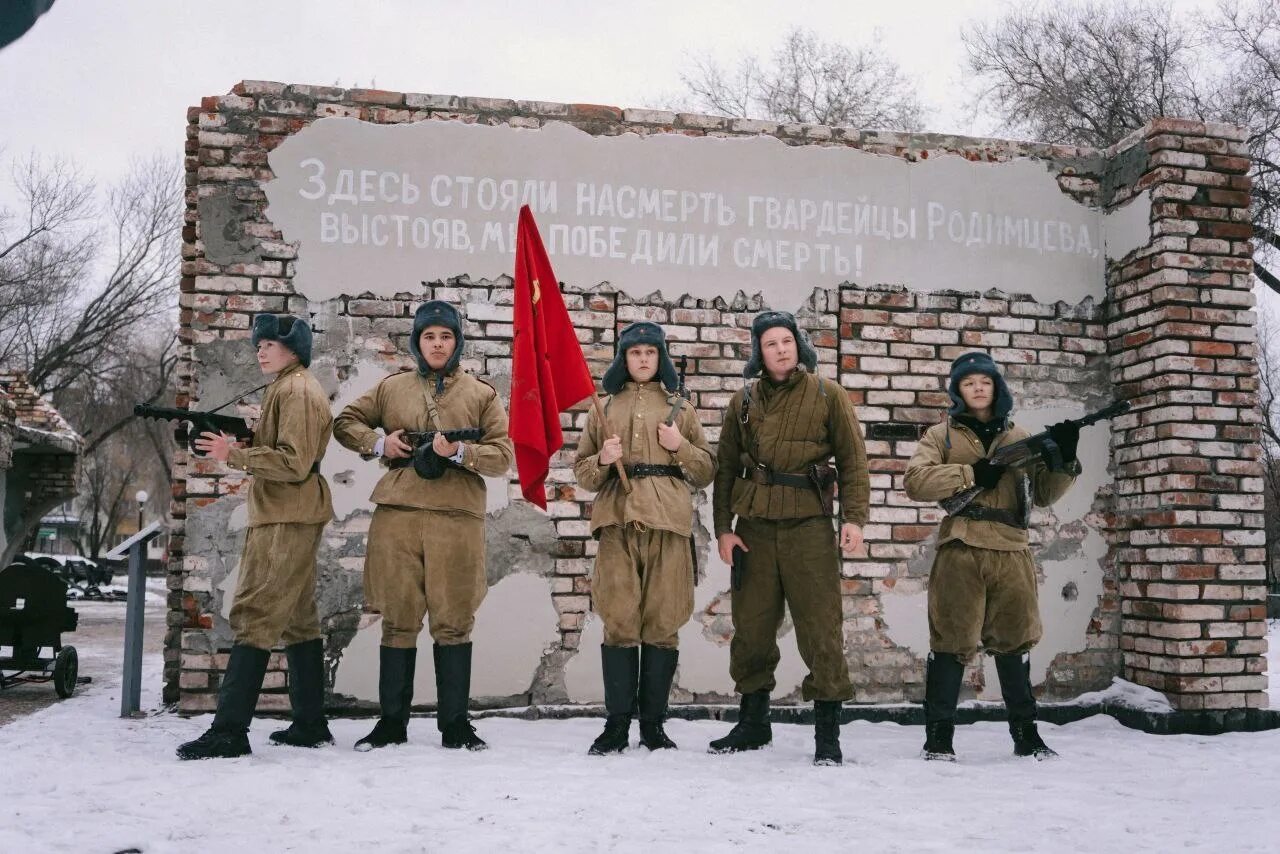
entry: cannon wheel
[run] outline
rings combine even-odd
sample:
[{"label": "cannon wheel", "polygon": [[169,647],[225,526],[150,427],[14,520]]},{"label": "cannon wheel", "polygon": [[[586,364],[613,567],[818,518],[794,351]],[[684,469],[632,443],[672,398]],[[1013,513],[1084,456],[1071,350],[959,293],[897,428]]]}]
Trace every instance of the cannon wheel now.
[{"label": "cannon wheel", "polygon": [[78,656],[74,646],[66,646],[59,651],[55,659],[54,672],[54,684],[57,695],[63,699],[71,697],[77,684],[78,666]]}]

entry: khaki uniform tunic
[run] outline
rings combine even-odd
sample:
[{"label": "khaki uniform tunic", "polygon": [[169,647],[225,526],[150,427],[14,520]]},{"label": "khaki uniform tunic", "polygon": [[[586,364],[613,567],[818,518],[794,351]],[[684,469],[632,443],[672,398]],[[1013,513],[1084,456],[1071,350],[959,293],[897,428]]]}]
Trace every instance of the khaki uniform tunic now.
[{"label": "khaki uniform tunic", "polygon": [[[677,396],[667,394],[659,382],[629,383],[605,405],[607,426],[602,430],[592,409],[576,450],[575,474],[582,488],[596,492],[591,515],[591,530],[600,540],[591,586],[593,607],[604,623],[604,644],[611,646],[650,645],[676,649],[679,629],[687,622],[693,611],[694,569],[691,546],[693,504],[691,491],[708,487],[715,473],[715,462],[694,409]],[[599,465],[599,450],[605,439],[616,434],[622,439],[624,464],[679,465],[684,478],[663,476],[632,478],[632,493],[627,495],[612,466]],[[681,403],[675,423],[684,439],[675,453],[660,445],[656,426],[667,419],[675,402]]]},{"label": "khaki uniform tunic", "polygon": [[[486,488],[483,478],[505,476],[514,458],[506,413],[495,389],[458,368],[445,377],[443,392],[435,393],[436,376],[407,371],[388,377],[343,410],[334,423],[334,435],[343,446],[371,458],[380,428],[387,435],[401,428],[411,432],[478,427],[484,432],[480,441],[466,442],[461,466],[448,466],[440,479],[424,480],[409,466],[387,470],[370,496],[376,507],[369,532],[365,568],[365,594],[368,607],[383,616],[383,646],[414,649],[426,615],[433,640],[440,645],[468,643],[478,608],[486,593],[484,530]],[[434,401],[439,423],[431,419],[429,401]]]},{"label": "khaki uniform tunic", "polygon": [[315,596],[315,559],[323,528],[333,515],[329,486],[317,470],[331,435],[332,420],[327,395],[308,370],[297,364],[280,372],[266,390],[250,447],[231,449],[227,462],[229,467],[252,475],[248,500],[248,527],[230,619],[236,643],[269,650],[281,641],[288,646],[322,637]]},{"label": "khaki uniform tunic", "polygon": [[[937,553],[931,570],[928,601],[931,650],[970,658],[980,647],[990,654],[1026,653],[1042,638],[1042,626],[1038,609],[1036,573],[1025,530],[995,521],[948,517],[940,523]],[[908,465],[904,491],[915,501],[940,501],[973,486],[973,463],[990,455],[971,429],[950,419],[927,430]],[[1026,469],[1034,505],[1048,507],[1067,492],[1079,471],[1078,460],[1064,473],[1051,473],[1039,458]],[[995,488],[984,492],[975,499],[975,505],[1017,512],[1019,473],[1008,469]],[[1011,423],[992,441],[991,452],[1028,437],[1028,432]]]}]

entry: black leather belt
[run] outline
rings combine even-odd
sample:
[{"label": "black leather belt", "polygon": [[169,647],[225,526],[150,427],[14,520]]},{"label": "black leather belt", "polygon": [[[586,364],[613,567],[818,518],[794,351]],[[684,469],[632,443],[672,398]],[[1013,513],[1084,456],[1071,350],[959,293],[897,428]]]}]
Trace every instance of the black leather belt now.
[{"label": "black leather belt", "polygon": [[318,474],[320,471],[320,462],[314,462],[310,469],[310,474]]},{"label": "black leather belt", "polygon": [[758,463],[754,468],[744,469],[740,477],[764,485],[783,485],[795,488],[808,489],[812,490],[816,489],[814,482],[806,473],[789,473],[776,471]]},{"label": "black leather belt", "polygon": [[661,477],[673,477],[683,479],[684,474],[681,468],[676,465],[648,464],[634,464],[624,466],[628,478]]},{"label": "black leather belt", "polygon": [[971,504],[953,516],[982,521],[991,521],[1001,523],[1017,529],[1025,530],[1027,526],[1012,511]]}]

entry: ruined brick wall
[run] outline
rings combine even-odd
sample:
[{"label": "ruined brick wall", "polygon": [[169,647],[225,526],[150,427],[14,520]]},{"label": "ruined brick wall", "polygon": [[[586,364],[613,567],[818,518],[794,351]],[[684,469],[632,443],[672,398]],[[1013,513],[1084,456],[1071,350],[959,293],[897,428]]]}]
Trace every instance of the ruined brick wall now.
[{"label": "ruined brick wall", "polygon": [[77,495],[79,454],[83,441],[56,410],[41,398],[22,373],[0,372],[0,448],[0,469],[8,469],[3,482],[5,493],[3,521],[7,542],[0,546],[0,566],[20,550],[24,541],[33,533],[41,517],[54,507]]},{"label": "ruined brick wall", "polygon": [[1152,244],[1110,275],[1107,333],[1111,380],[1135,408],[1115,424],[1117,567],[1123,604],[1124,677],[1166,693],[1178,708],[1216,710],[1267,706],[1263,493],[1252,287],[1249,163],[1242,130],[1219,125],[1162,118],[1118,147],[1138,156],[1140,176],[1129,192],[1152,192]]},{"label": "ruined brick wall", "polygon": [[10,469],[12,462],[14,435],[16,431],[16,406],[12,397],[2,389],[0,389],[0,471]]},{"label": "ruined brick wall", "polygon": [[[847,653],[858,702],[917,700],[922,696],[922,655],[894,632],[888,609],[923,600],[938,509],[913,503],[901,491],[918,426],[938,422],[946,408],[945,378],[950,359],[970,349],[986,349],[1004,367],[1021,408],[1135,397],[1135,412],[1114,426],[1115,483],[1090,496],[1080,517],[1063,523],[1052,511],[1037,511],[1036,551],[1045,568],[1058,561],[1096,562],[1095,587],[1082,591],[1075,579],[1044,588],[1043,596],[1086,609],[1085,647],[1050,661],[1042,690],[1055,698],[1103,687],[1117,674],[1171,692],[1182,707],[1201,708],[1207,691],[1219,706],[1256,705],[1261,688],[1252,682],[1181,682],[1167,676],[1192,628],[1206,645],[1234,626],[1241,634],[1193,654],[1201,666],[1256,669],[1261,649],[1252,609],[1263,600],[1252,579],[1261,571],[1260,484],[1255,482],[1256,420],[1244,237],[1227,229],[1247,201],[1234,130],[1162,122],[1109,152],[994,140],[891,134],[639,110],[245,82],[189,111],[178,405],[216,405],[203,363],[246,347],[252,313],[291,310],[314,320],[317,353],[332,353],[338,382],[360,356],[390,370],[406,364],[412,313],[418,302],[435,296],[458,304],[466,318],[467,368],[491,378],[505,395],[510,376],[511,280],[473,280],[466,274],[388,299],[361,293],[313,304],[293,292],[296,252],[264,213],[269,151],[317,118],[338,115],[379,123],[454,121],[537,127],[548,121],[567,122],[594,134],[772,135],[792,145],[842,145],[913,160],[947,152],[990,162],[1035,157],[1054,170],[1063,192],[1093,205],[1119,205],[1136,192],[1156,191],[1152,245],[1111,267],[1105,303],[1047,304],[1005,293],[918,293],[903,287],[858,282],[816,292],[800,316],[819,351],[821,371],[845,385],[866,429],[873,487],[867,557],[844,562],[843,585]],[[175,465],[165,697],[187,711],[211,709],[227,640],[218,565],[238,544],[211,521],[188,531],[187,517],[243,490],[242,478],[179,453]],[[665,324],[673,355],[690,357],[689,389],[712,442],[749,350],[749,325],[761,298],[739,293],[708,301],[639,300],[608,288],[565,287],[567,303],[596,376],[612,356],[616,328],[641,317]],[[548,651],[530,690],[510,702],[564,701],[562,668],[579,648],[589,608],[589,496],[574,486],[570,465],[582,412],[564,418],[566,450],[553,460],[548,486],[554,537],[525,536],[525,545],[546,556],[549,589],[559,622],[559,645]],[[359,569],[368,514],[357,514],[330,526],[321,554],[320,583],[330,603],[324,615],[330,660],[352,639],[360,619]],[[693,615],[711,637],[728,638],[728,594]],[[517,501],[497,528],[534,531],[545,520]],[[274,657],[263,708],[285,708],[283,662]],[[213,228],[221,244],[244,247],[245,260],[214,260],[206,249]],[[1200,494],[1203,504],[1168,514],[1169,494]],[[1207,464],[1213,467],[1187,482],[1179,461]],[[215,196],[233,200],[230,218],[206,202]],[[723,701],[725,696],[685,693],[685,701]],[[1189,524],[1206,540],[1183,546]],[[1212,583],[1197,573],[1214,563]]]}]

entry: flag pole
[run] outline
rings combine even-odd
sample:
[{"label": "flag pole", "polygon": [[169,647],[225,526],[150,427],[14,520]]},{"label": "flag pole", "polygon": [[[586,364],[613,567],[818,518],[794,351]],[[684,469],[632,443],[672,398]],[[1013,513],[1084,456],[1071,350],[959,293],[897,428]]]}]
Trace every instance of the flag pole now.
[{"label": "flag pole", "polygon": [[[632,493],[633,488],[626,473],[624,464],[620,458],[614,461],[615,470],[621,481],[624,491],[628,495]],[[601,435],[604,436],[606,430],[607,424],[604,411],[600,403],[598,394],[592,393],[592,400],[598,424],[600,425]]]}]

